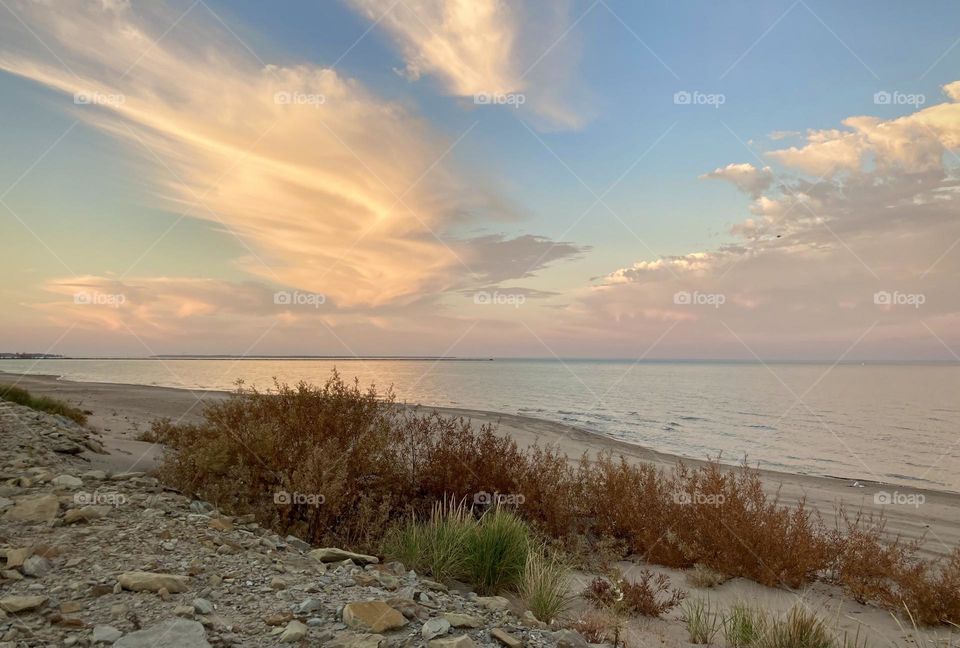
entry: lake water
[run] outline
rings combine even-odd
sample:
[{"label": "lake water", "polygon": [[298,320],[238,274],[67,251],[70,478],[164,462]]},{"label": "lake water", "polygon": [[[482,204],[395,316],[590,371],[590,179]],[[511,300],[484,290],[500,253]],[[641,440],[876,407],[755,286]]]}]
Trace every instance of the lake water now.
[{"label": "lake water", "polygon": [[857,365],[690,363],[566,360],[433,361],[429,360],[176,360],[0,360],[0,371],[55,374],[71,380],[155,385],[209,389],[231,389],[238,378],[258,387],[270,387],[273,377],[288,382],[322,382],[335,366],[347,378],[359,377],[363,384],[393,385],[399,400],[428,405],[461,407],[526,415],[571,424],[626,441],[692,458],[722,455],[724,462],[735,463],[745,457],[762,467],[800,473],[866,479],[960,492],[960,365]]}]

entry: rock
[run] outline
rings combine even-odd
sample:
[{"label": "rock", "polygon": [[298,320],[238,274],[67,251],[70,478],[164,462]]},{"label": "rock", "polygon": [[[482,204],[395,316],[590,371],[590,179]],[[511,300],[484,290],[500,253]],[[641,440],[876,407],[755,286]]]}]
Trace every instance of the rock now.
[{"label": "rock", "polygon": [[37,578],[41,578],[49,572],[53,565],[44,556],[33,555],[26,559],[20,569],[25,575]]},{"label": "rock", "polygon": [[189,618],[193,618],[195,613],[195,609],[191,606],[185,605],[178,605],[174,607],[173,614],[178,617]]},{"label": "rock", "polygon": [[451,628],[451,624],[446,620],[442,618],[431,618],[424,623],[421,629],[421,634],[424,640],[428,641],[437,637],[447,634]]},{"label": "rock", "polygon": [[233,522],[229,518],[223,517],[212,518],[209,524],[210,528],[218,531],[225,532],[233,531],[234,527]]},{"label": "rock", "polygon": [[291,612],[286,611],[280,612],[273,613],[264,618],[265,623],[270,626],[277,626],[284,625],[294,618]]},{"label": "rock", "polygon": [[207,599],[197,597],[192,602],[192,606],[195,611],[199,614],[206,615],[212,614],[214,610],[212,605]]},{"label": "rock", "polygon": [[19,568],[25,563],[23,562],[33,554],[33,547],[22,548],[8,549],[6,552],[6,566],[9,568]]},{"label": "rock", "polygon": [[308,630],[306,625],[296,620],[291,620],[286,626],[280,636],[279,641],[282,643],[292,643],[297,642],[306,637]]},{"label": "rock", "polygon": [[115,648],[157,648],[163,646],[175,646],[179,648],[210,648],[204,628],[199,622],[180,618],[163,620],[148,628],[127,634],[113,644]]},{"label": "rock", "polygon": [[309,551],[308,555],[318,561],[326,563],[350,560],[359,565],[374,564],[380,563],[378,557],[350,552],[339,548],[320,548]]},{"label": "rock", "polygon": [[468,628],[473,629],[483,627],[483,620],[477,617],[468,614],[452,613],[444,613],[441,617],[448,621],[453,628]]},{"label": "rock", "polygon": [[402,614],[382,601],[359,601],[348,603],[343,610],[343,622],[350,628],[366,632],[378,633],[402,627],[408,622]]},{"label": "rock", "polygon": [[501,628],[492,628],[490,632],[491,637],[507,648],[520,648],[524,645],[522,640],[510,634]]},{"label": "rock", "polygon": [[503,611],[509,609],[510,603],[508,599],[500,596],[491,596],[487,597],[477,597],[477,603],[486,609],[493,611]]},{"label": "rock", "polygon": [[467,635],[459,635],[455,636],[445,637],[431,640],[428,644],[428,648],[476,648],[477,644]]},{"label": "rock", "polygon": [[113,644],[122,637],[123,633],[114,627],[109,625],[96,625],[93,630],[92,641],[93,644]]},{"label": "rock", "polygon": [[118,583],[124,589],[134,591],[151,591],[159,593],[161,589],[165,589],[169,593],[177,593],[187,591],[189,584],[188,577],[162,573],[142,572],[125,572],[118,577]]},{"label": "rock", "polygon": [[127,480],[145,476],[145,472],[122,472],[118,473],[115,473],[108,478],[113,481],[125,481]]},{"label": "rock", "polygon": [[325,644],[326,648],[381,648],[385,643],[385,636],[377,634],[361,634],[344,632],[336,635],[329,641]]},{"label": "rock", "polygon": [[60,604],[60,610],[61,614],[71,614],[79,612],[85,608],[84,603],[80,601],[66,601]]},{"label": "rock", "polygon": [[525,625],[532,628],[543,629],[548,628],[548,625],[536,618],[532,611],[528,610],[524,612],[522,620]]},{"label": "rock", "polygon": [[107,476],[105,472],[101,470],[92,470],[82,473],[81,476],[83,478],[97,480],[106,480]]},{"label": "rock", "polygon": [[48,523],[54,520],[59,510],[59,500],[56,495],[48,494],[40,496],[19,498],[15,501],[15,505],[4,514],[4,519],[11,521],[30,523]]},{"label": "rock", "polygon": [[272,578],[270,584],[271,589],[276,590],[283,590],[287,588],[287,582],[282,578],[277,576]]},{"label": "rock", "polygon": [[581,635],[575,631],[568,629],[563,629],[553,633],[557,648],[589,648],[589,645]]},{"label": "rock", "polygon": [[423,620],[429,618],[429,611],[411,599],[398,597],[394,597],[385,602],[395,609],[408,619],[419,619]]},{"label": "rock", "polygon": [[307,598],[297,606],[297,613],[300,615],[306,615],[321,609],[323,604],[317,598]]},{"label": "rock", "polygon": [[83,487],[83,480],[74,476],[67,474],[61,474],[50,481],[55,486],[61,488],[73,489]]},{"label": "rock", "polygon": [[65,524],[73,524],[79,522],[86,522],[101,518],[107,515],[111,511],[111,506],[95,506],[91,505],[78,508],[71,509],[67,511],[64,517]]},{"label": "rock", "polygon": [[0,599],[0,610],[10,613],[18,613],[31,610],[42,606],[47,602],[48,598],[44,596],[35,595],[33,596],[8,596]]},{"label": "rock", "polygon": [[285,542],[289,545],[301,552],[309,552],[312,548],[310,544],[292,535],[288,535],[285,539]]}]

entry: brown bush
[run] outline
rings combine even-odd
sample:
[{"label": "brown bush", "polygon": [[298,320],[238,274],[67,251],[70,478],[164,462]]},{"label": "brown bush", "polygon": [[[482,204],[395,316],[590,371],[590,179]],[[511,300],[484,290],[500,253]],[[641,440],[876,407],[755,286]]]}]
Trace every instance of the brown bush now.
[{"label": "brown bush", "polygon": [[[336,373],[322,387],[277,385],[271,394],[241,388],[229,399],[207,405],[201,424],[154,423],[150,435],[168,447],[160,476],[182,490],[211,501],[227,512],[255,512],[259,523],[319,543],[340,544],[376,552],[387,528],[410,513],[426,515],[434,504],[450,498],[472,502],[480,492],[519,496],[516,512],[542,533],[569,548],[605,547],[604,561],[632,552],[654,563],[683,568],[699,564],[728,576],[742,576],[767,585],[799,586],[829,573],[858,600],[911,611],[923,622],[960,622],[960,559],[956,554],[942,566],[916,559],[916,545],[885,541],[881,526],[854,517],[830,532],[802,501],[789,507],[763,489],[758,471],[743,466],[732,470],[713,461],[694,468],[680,463],[670,472],[605,454],[572,462],[554,449],[538,447],[523,450],[488,426],[473,428],[468,422],[398,406],[392,394],[345,383]],[[622,592],[639,609],[656,610],[650,600],[673,599],[651,575],[633,590],[627,584]]]},{"label": "brown bush", "polygon": [[686,593],[670,586],[670,579],[664,574],[656,574],[649,570],[642,570],[637,581],[629,581],[617,572],[609,579],[599,577],[594,579],[582,594],[588,600],[600,609],[617,613],[633,614],[652,617],[659,617],[679,605],[686,598]]}]

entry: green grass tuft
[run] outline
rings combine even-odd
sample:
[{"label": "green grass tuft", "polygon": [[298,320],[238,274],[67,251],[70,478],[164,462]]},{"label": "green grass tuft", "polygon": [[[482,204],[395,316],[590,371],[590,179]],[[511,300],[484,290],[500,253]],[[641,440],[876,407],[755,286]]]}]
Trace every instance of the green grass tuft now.
[{"label": "green grass tuft", "polygon": [[565,565],[553,554],[543,547],[529,551],[520,588],[520,594],[527,606],[538,620],[549,624],[566,613],[575,597],[570,593],[567,580],[568,571]]},{"label": "green grass tuft", "polygon": [[84,412],[60,400],[44,396],[34,396],[24,389],[8,385],[0,385],[0,399],[31,408],[35,410],[66,417],[82,425],[86,423],[87,417]]},{"label": "green grass tuft", "polygon": [[467,567],[469,581],[477,588],[479,594],[494,594],[498,591],[517,588],[522,580],[532,542],[529,527],[516,515],[498,506],[484,514],[471,537],[468,544]]}]

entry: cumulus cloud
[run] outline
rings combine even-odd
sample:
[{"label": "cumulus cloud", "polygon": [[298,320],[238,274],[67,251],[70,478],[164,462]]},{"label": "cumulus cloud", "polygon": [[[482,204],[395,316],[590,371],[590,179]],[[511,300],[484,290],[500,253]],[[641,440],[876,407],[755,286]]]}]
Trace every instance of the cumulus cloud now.
[{"label": "cumulus cloud", "polygon": [[404,75],[411,80],[419,80],[423,74],[436,77],[447,94],[472,100],[477,96],[524,94],[525,104],[549,126],[576,127],[583,123],[583,115],[564,94],[577,58],[577,36],[570,32],[570,3],[566,0],[524,0],[513,2],[498,0],[407,0],[397,3],[392,0],[347,0],[348,4],[385,29],[398,44],[405,62]]},{"label": "cumulus cloud", "polygon": [[731,163],[725,167],[719,168],[701,176],[701,179],[718,179],[730,182],[740,190],[755,197],[757,197],[770,187],[774,178],[769,166],[759,169],[749,163]]},{"label": "cumulus cloud", "polygon": [[[131,7],[125,3],[78,2],[54,9],[45,3],[18,1],[11,6],[30,28],[8,19],[0,27],[0,70],[27,78],[63,94],[77,118],[117,138],[151,167],[157,194],[167,208],[191,218],[207,220],[235,234],[250,251],[239,263],[247,273],[280,286],[326,294],[339,308],[402,306],[469,285],[522,277],[576,249],[566,244],[537,263],[544,241],[506,238],[473,240],[456,232],[465,221],[505,216],[503,200],[455,165],[454,140],[437,132],[408,107],[379,97],[355,80],[319,65],[265,65],[199,5],[165,34],[178,12],[152,4]],[[485,261],[503,251],[532,262],[526,273],[514,275]]]},{"label": "cumulus cloud", "polygon": [[[960,270],[959,180],[951,152],[960,148],[960,105],[948,101],[890,121],[863,116],[843,121],[854,130],[811,131],[804,147],[772,152],[769,156],[802,173],[797,176],[783,175],[777,186],[758,177],[759,170],[751,165],[730,165],[703,176],[729,180],[753,197],[749,207],[753,215],[732,227],[733,242],[712,250],[642,262],[610,272],[566,308],[567,325],[581,331],[604,331],[611,339],[656,338],[668,323],[674,327],[657,349],[665,355],[696,357],[780,357],[836,359],[849,350],[847,358],[953,359],[948,347],[959,348],[960,296],[955,289]],[[946,85],[945,94],[955,100],[958,84]],[[811,182],[803,173],[823,173],[825,178]]]},{"label": "cumulus cloud", "polygon": [[807,133],[805,145],[771,152],[768,156],[784,165],[816,176],[825,176],[843,172],[859,172],[868,161],[882,169],[896,168],[906,172],[921,172],[941,168],[943,154],[960,146],[960,102],[960,85],[956,82],[944,86],[944,93],[951,101],[934,105],[896,119],[884,120],[870,116],[855,116],[842,121],[846,129],[811,130]]}]

